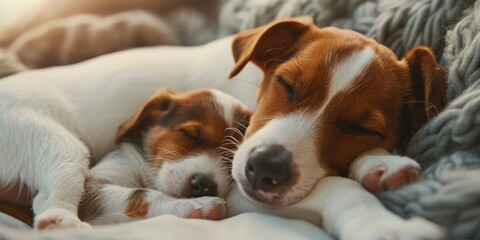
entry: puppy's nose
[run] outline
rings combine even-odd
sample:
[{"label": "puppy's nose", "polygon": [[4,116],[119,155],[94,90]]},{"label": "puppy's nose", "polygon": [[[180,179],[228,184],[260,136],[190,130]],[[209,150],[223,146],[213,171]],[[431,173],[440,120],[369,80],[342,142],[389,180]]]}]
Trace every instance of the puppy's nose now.
[{"label": "puppy's nose", "polygon": [[251,152],[245,168],[245,173],[248,180],[254,190],[270,191],[275,190],[286,185],[292,177],[293,174],[292,169],[292,154],[281,145],[275,144],[271,144],[267,145],[261,145],[257,147]]},{"label": "puppy's nose", "polygon": [[214,181],[209,177],[204,174],[197,174],[193,176],[191,184],[192,184],[191,189],[191,197],[198,198],[196,197],[209,196],[216,196],[218,192],[217,191],[217,185],[215,181]]}]

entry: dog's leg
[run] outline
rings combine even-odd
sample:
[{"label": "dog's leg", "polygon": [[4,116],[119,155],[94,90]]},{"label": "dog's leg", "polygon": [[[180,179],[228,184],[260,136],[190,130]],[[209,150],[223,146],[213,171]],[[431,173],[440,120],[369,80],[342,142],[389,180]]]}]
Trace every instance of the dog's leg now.
[{"label": "dog's leg", "polygon": [[62,125],[54,121],[50,116],[46,117],[40,110],[33,111],[25,108],[8,108],[0,109],[3,113],[0,117],[0,130],[1,134],[0,141],[0,161],[8,167],[0,170],[2,177],[6,176],[7,180],[16,178],[25,183],[28,187],[37,191],[36,195],[33,200],[34,220],[34,228],[39,229],[69,227],[86,227],[90,225],[81,222],[77,216],[77,207],[83,192],[84,178],[89,166],[89,152],[87,147],[75,136]]},{"label": "dog's leg", "polygon": [[79,215],[81,219],[94,224],[124,222],[167,214],[172,214],[181,217],[219,219],[225,215],[225,203],[223,199],[215,197],[204,197],[188,199],[177,199],[160,192],[150,189],[143,188],[146,173],[144,173],[145,164],[141,156],[133,157],[136,153],[134,152],[129,152],[127,157],[120,147],[109,154],[90,170],[89,176],[85,185],[85,192],[79,210]]},{"label": "dog's leg", "polygon": [[[87,223],[81,222],[77,215],[78,204],[83,193],[83,189],[85,177],[89,164],[88,150],[76,137],[72,136],[64,129],[64,138],[44,139],[51,140],[50,144],[56,146],[48,151],[56,152],[56,156],[46,161],[43,166],[39,166],[38,170],[41,177],[38,187],[38,192],[33,201],[33,209],[35,214],[34,223],[34,228],[39,229],[63,228],[67,227],[84,228],[90,227]],[[62,129],[57,129],[58,134]]]},{"label": "dog's leg", "polygon": [[439,227],[421,218],[413,218],[406,220],[388,211],[375,196],[365,190],[361,185],[356,182],[346,178],[336,177],[328,177],[321,180],[309,196],[300,202],[292,206],[291,209],[302,209],[316,212],[322,216],[323,220],[323,226],[328,233],[340,239],[354,239],[358,240],[381,239],[392,239],[405,240],[436,239],[440,238],[442,231]]},{"label": "dog's leg", "polygon": [[215,220],[223,218],[225,211],[225,200],[215,197],[205,197],[185,199],[179,199],[173,198],[165,194],[151,189],[141,188],[130,188],[122,187],[110,184],[97,184],[92,182],[87,184],[84,197],[80,205],[79,212],[81,219],[93,224],[101,224],[125,222],[158,216],[166,214],[170,214],[181,217],[192,218],[202,218]]},{"label": "dog's leg", "polygon": [[378,148],[365,153],[356,158],[350,167],[350,178],[351,178],[361,183],[365,188],[374,193],[390,190],[394,189],[414,181],[417,180],[420,175],[421,169],[420,165],[412,159],[409,158],[391,154],[385,150]]},{"label": "dog's leg", "polygon": [[437,226],[421,218],[412,218],[408,220],[403,219],[388,211],[375,196],[368,192],[358,183],[350,179],[338,177],[326,177],[320,181],[310,194],[303,200],[293,205],[279,208],[275,208],[257,205],[247,200],[236,190],[228,199],[229,211],[237,214],[246,211],[255,211],[268,213],[289,218],[306,220],[323,227],[326,232],[339,239],[349,240],[353,239],[358,240],[385,239],[412,240],[438,239],[442,235],[442,230]]}]

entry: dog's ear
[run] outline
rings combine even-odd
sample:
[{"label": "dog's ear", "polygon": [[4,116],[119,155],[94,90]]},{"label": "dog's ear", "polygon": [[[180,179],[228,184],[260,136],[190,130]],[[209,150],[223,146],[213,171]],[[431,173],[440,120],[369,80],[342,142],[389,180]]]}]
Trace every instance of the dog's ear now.
[{"label": "dog's ear", "polygon": [[236,64],[230,73],[229,78],[233,77],[239,73],[249,61],[251,61],[264,70],[268,69],[273,63],[277,63],[286,57],[293,48],[296,42],[308,28],[314,26],[311,17],[297,17],[299,18],[294,18],[278,20],[264,26],[240,33],[234,37],[232,45],[233,54]]},{"label": "dog's ear", "polygon": [[407,53],[405,59],[408,65],[413,88],[413,107],[412,111],[413,125],[413,130],[417,130],[422,125],[436,115],[445,107],[446,101],[447,79],[447,72],[445,68],[438,64],[432,51],[426,47],[416,47]]},{"label": "dog's ear", "polygon": [[172,101],[172,96],[176,93],[170,89],[162,89],[155,93],[133,116],[119,127],[116,138],[116,142],[119,143],[123,138],[128,137],[132,132],[137,131],[143,126],[154,121],[163,115],[165,115],[171,109]]}]

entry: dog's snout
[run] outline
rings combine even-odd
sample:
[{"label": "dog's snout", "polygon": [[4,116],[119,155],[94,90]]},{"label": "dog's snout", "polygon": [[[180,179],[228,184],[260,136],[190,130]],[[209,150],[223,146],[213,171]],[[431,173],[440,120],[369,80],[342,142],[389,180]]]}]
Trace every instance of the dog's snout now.
[{"label": "dog's snout", "polygon": [[193,176],[191,183],[191,189],[190,196],[194,198],[205,196],[216,196],[218,193],[217,186],[216,182],[206,175],[204,174],[197,174]]},{"label": "dog's snout", "polygon": [[257,147],[251,152],[245,168],[245,174],[250,184],[255,190],[270,191],[278,189],[287,184],[292,177],[292,154],[284,146],[276,144],[270,144],[268,145],[262,145]]}]

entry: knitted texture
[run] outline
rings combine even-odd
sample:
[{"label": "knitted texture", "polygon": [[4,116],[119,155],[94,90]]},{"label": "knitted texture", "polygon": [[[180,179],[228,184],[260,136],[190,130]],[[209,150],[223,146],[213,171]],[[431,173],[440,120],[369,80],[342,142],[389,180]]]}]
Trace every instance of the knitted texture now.
[{"label": "knitted texture", "polygon": [[416,216],[421,216],[431,220],[443,226],[447,229],[444,239],[480,239],[480,183],[480,159],[477,154],[465,151],[458,151],[448,156],[444,157],[437,163],[426,170],[423,174],[422,180],[417,182],[403,187],[395,191],[385,193],[380,195],[380,199],[386,207],[405,218]]},{"label": "knitted texture", "polygon": [[[311,16],[316,24],[321,27],[326,26],[348,26],[353,28],[352,19],[348,16],[355,15],[354,11],[359,8],[359,5],[365,4],[366,0],[273,0],[228,0],[222,8],[220,18],[220,32],[222,36],[227,36],[233,34],[262,25],[266,24],[274,19],[298,16]],[[371,14],[375,19],[375,14],[373,10],[374,5],[371,5],[371,11],[364,10],[364,14],[355,13],[359,15],[366,15]]]},{"label": "knitted texture", "polygon": [[364,34],[391,48],[399,58],[415,46],[424,45],[431,48],[443,65],[449,69],[448,84],[448,96],[449,106],[415,134],[406,150],[407,155],[418,161],[425,169],[421,180],[417,182],[379,196],[383,203],[390,209],[403,217],[422,216],[443,226],[448,230],[445,239],[480,239],[480,75],[480,25],[480,0],[476,3],[472,0],[355,0],[351,1],[319,0],[229,0],[224,3],[220,18],[220,33],[225,36],[259,26],[281,17],[312,16],[317,26],[333,26],[354,30]]},{"label": "knitted texture", "polygon": [[453,99],[449,106],[428,124],[418,131],[411,141],[407,150],[407,154],[411,157],[417,160],[425,167],[427,167],[438,160],[442,156],[452,153],[459,150],[469,150],[475,152],[479,151],[480,128],[480,35],[476,33],[480,30],[480,2],[476,2],[474,7],[466,11],[467,15],[460,21],[456,24],[454,28],[447,33],[446,38],[447,45],[443,59],[449,70],[448,83],[448,100]]},{"label": "knitted texture", "polygon": [[447,46],[442,60],[448,66],[449,72],[448,81],[449,85],[448,94],[448,99],[452,101],[449,106],[429,123],[417,132],[411,141],[406,153],[427,169],[424,173],[422,181],[404,187],[396,191],[383,194],[381,198],[386,206],[405,217],[416,216],[424,216],[448,228],[446,239],[480,239],[480,174],[480,51],[480,37],[478,33],[480,29],[480,2],[476,2],[473,8],[469,9],[465,17],[454,26],[446,35]]},{"label": "knitted texture", "polygon": [[471,4],[473,0],[382,0],[375,1],[361,0],[239,0],[230,0],[225,2],[220,15],[220,36],[230,35],[265,24],[275,19],[287,17],[303,16],[307,15],[312,17],[316,25],[320,27],[331,26],[355,30],[366,35],[391,48],[398,57],[403,57],[408,50],[419,45],[429,46],[439,57],[444,48],[446,28],[460,19],[464,9]]}]

